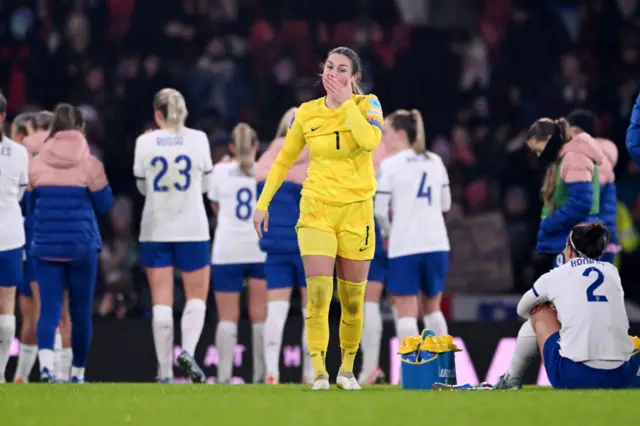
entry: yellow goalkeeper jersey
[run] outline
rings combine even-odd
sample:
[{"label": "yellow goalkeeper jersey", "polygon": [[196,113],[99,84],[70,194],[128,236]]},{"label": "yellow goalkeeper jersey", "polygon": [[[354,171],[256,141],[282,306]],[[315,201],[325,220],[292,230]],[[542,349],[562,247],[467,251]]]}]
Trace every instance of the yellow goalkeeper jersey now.
[{"label": "yellow goalkeeper jersey", "polygon": [[289,170],[306,144],[310,153],[310,164],[307,177],[303,184],[302,195],[314,199],[333,205],[344,205],[373,198],[376,190],[376,179],[372,157],[372,153],[382,139],[383,115],[379,99],[374,95],[354,95],[339,108],[329,109],[326,105],[324,97],[302,104],[297,111],[289,129],[282,148],[272,166],[257,204],[257,209],[266,210]]}]

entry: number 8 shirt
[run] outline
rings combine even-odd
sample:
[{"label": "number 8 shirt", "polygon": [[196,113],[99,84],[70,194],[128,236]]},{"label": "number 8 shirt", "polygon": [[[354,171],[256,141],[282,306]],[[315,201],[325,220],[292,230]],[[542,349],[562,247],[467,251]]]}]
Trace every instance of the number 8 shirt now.
[{"label": "number 8 shirt", "polygon": [[202,195],[208,190],[213,167],[208,139],[204,132],[184,127],[178,132],[162,129],[153,131],[139,136],[136,142],[134,161],[134,173],[139,187],[146,196],[141,221],[140,242],[185,242],[208,241],[210,238],[208,221]]},{"label": "number 8 shirt", "polygon": [[219,163],[215,165],[208,197],[211,201],[219,205],[212,255],[212,264],[216,265],[239,264],[249,264],[264,263],[266,256],[259,248],[259,239],[254,229],[252,220],[256,205],[257,183],[254,169],[249,177],[241,168],[237,161]]}]

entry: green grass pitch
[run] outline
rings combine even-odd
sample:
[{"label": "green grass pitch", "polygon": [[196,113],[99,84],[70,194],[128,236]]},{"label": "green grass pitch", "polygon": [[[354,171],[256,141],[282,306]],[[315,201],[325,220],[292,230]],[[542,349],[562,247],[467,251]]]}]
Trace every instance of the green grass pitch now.
[{"label": "green grass pitch", "polygon": [[148,384],[104,384],[71,385],[9,384],[0,385],[0,424],[8,426],[160,425],[183,426],[191,425],[330,426],[336,425],[355,426],[456,426],[507,425],[511,426],[594,425],[627,425],[638,421],[637,403],[640,398],[640,391],[555,391],[544,388],[529,388],[519,391],[404,391],[394,386],[370,386],[359,392],[340,391],[333,385],[331,391],[311,392],[308,386],[294,385],[170,385]]}]

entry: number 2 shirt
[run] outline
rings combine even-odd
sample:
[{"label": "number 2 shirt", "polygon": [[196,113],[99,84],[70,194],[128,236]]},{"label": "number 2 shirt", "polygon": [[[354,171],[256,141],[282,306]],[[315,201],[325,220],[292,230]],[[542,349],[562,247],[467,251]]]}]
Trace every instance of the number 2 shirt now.
[{"label": "number 2 shirt", "polygon": [[259,239],[253,227],[253,216],[256,204],[257,183],[255,175],[255,168],[248,176],[241,168],[237,161],[222,162],[215,165],[208,198],[219,205],[217,223],[214,239],[212,257],[212,264],[236,264],[263,263],[267,255],[259,250]]},{"label": "number 2 shirt", "polygon": [[624,295],[618,270],[614,265],[585,258],[575,258],[541,276],[519,302],[517,310],[519,315],[528,319],[531,309],[540,304],[547,302],[553,303],[557,312],[558,319],[561,324],[560,335],[560,355],[575,362],[583,362],[592,368],[611,369],[618,367],[628,360],[634,348],[628,333],[629,324],[624,301]]},{"label": "number 2 shirt", "polygon": [[[378,186],[375,202],[375,214],[383,234],[389,236],[388,258],[392,258],[430,252],[449,251],[450,247],[443,213],[449,210],[451,203],[449,180],[446,168],[438,155],[428,151],[427,155],[415,153],[413,149],[406,149],[386,158],[381,164],[378,173]],[[389,202],[393,216],[391,225],[389,219]]]},{"label": "number 2 shirt", "polygon": [[134,176],[140,181],[144,181],[144,192],[146,197],[141,221],[140,242],[181,242],[206,241],[210,239],[208,222],[202,194],[208,190],[210,177],[213,169],[208,139],[204,132],[184,127],[179,132],[163,129],[153,131],[139,136],[136,142],[134,161]]}]

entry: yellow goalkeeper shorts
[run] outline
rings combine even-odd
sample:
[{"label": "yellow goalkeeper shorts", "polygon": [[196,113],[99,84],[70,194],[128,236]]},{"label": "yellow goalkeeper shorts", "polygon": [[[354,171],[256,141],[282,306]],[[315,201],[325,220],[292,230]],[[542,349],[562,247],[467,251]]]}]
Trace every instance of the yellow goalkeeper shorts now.
[{"label": "yellow goalkeeper shorts", "polygon": [[340,206],[336,206],[303,196],[300,203],[300,217],[297,223],[296,227],[301,255],[321,255],[333,257],[339,256],[350,260],[373,260],[375,249],[375,236],[373,206],[373,199]]}]

